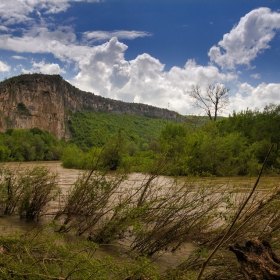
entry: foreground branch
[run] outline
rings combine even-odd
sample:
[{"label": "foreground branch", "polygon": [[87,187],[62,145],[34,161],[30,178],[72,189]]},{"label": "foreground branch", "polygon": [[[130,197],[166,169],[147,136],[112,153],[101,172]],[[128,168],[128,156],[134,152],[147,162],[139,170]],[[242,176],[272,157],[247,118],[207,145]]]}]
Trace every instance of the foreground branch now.
[{"label": "foreground branch", "polygon": [[255,191],[257,187],[262,174],[263,170],[274,144],[272,144],[267,154],[263,164],[260,171],[257,179],[254,185],[247,198],[241,206],[231,224],[226,232],[214,249],[210,255],[208,257],[202,264],[202,265],[201,269],[197,278],[197,280],[200,280],[202,276],[207,265],[220,247],[221,247],[224,242],[239,218],[243,210],[251,198]]}]

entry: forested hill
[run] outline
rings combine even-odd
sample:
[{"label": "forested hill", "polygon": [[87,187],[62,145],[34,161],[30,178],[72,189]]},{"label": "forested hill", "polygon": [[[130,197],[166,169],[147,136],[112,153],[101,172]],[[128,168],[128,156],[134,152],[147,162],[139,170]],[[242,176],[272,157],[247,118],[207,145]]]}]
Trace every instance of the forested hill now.
[{"label": "forested hill", "polygon": [[95,95],[92,93],[82,91],[68,83],[59,75],[29,74],[26,74],[10,78],[0,83],[0,131],[5,132],[8,128],[19,129],[27,129],[37,127],[53,134],[59,139],[63,138],[69,139],[71,135],[68,126],[69,121],[71,121],[71,113],[80,112],[107,112],[117,114],[129,114],[169,120],[176,120],[184,118],[175,112],[143,104],[133,103],[128,103],[110,99]]}]

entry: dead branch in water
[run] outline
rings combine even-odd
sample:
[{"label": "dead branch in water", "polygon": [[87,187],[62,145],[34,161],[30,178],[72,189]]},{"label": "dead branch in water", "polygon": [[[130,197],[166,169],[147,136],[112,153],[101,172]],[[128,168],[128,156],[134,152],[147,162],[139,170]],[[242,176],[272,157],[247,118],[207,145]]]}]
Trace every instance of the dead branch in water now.
[{"label": "dead branch in water", "polygon": [[245,246],[241,246],[238,244],[232,245],[228,248],[236,255],[237,259],[241,266],[241,272],[247,280],[273,280],[280,279],[280,259],[275,255],[270,246],[268,242],[263,241],[257,239],[246,242]]}]

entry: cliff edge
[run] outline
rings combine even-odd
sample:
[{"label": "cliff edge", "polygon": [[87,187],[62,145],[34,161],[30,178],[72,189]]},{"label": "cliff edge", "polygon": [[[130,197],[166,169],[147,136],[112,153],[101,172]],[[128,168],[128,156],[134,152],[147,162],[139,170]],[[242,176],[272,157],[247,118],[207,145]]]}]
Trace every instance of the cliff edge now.
[{"label": "cliff edge", "polygon": [[27,129],[35,127],[48,131],[60,139],[63,138],[68,139],[71,137],[66,123],[70,119],[69,110],[73,112],[81,111],[100,112],[106,112],[118,114],[131,114],[166,119],[174,120],[182,117],[175,112],[143,104],[133,103],[129,103],[110,99],[79,90],[66,81],[59,75],[29,74],[24,74],[6,80],[0,83],[0,131],[5,132],[8,128],[19,129]]}]

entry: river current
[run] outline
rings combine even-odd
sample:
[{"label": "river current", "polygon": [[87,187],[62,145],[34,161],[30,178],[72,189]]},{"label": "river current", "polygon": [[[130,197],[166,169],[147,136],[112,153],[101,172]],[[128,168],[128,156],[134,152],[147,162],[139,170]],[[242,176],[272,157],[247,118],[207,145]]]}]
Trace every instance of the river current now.
[{"label": "river current", "polygon": [[[65,196],[79,176],[84,172],[76,169],[67,169],[62,167],[60,162],[54,161],[56,162],[37,162],[15,163],[7,163],[6,166],[12,169],[23,168],[32,168],[36,166],[42,166],[47,167],[50,171],[58,174],[57,178],[59,187],[61,188],[61,194],[57,201],[51,202],[45,216],[40,223],[32,221],[27,222],[15,215],[0,217],[0,230],[2,235],[14,234],[16,232],[23,233],[23,232],[27,233],[32,230],[41,226],[45,221],[49,219],[58,208]],[[184,258],[185,260],[196,247],[193,243],[187,243],[174,253],[165,252],[156,256],[152,261],[158,268],[161,273],[168,268],[175,267],[181,263]],[[120,258],[120,262],[122,257],[119,253],[119,248],[115,246],[102,246],[102,244],[96,253],[99,258],[104,256],[104,257],[109,255],[115,258]],[[128,176],[126,183],[132,185],[136,185],[145,179],[146,175],[137,173],[133,173]],[[166,184],[173,179],[165,177],[161,177],[160,179]]]}]

